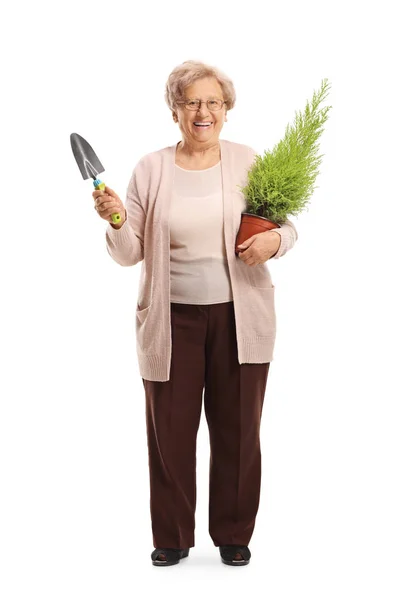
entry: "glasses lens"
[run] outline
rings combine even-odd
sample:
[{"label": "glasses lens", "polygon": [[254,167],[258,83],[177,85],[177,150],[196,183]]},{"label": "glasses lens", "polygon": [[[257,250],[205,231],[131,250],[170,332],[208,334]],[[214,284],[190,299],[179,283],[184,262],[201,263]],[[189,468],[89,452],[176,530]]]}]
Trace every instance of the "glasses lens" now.
[{"label": "glasses lens", "polygon": [[222,105],[222,101],[217,99],[218,100],[208,100],[207,105],[210,111],[211,110],[217,110],[221,109]]},{"label": "glasses lens", "polygon": [[190,100],[185,103],[186,108],[190,109],[191,110],[198,110],[199,106],[199,101],[195,100]]},{"label": "glasses lens", "polygon": [[[209,110],[218,110],[222,109],[223,101],[218,99],[216,100],[212,99],[214,100],[209,100],[207,101],[207,105]],[[198,100],[188,100],[185,104],[186,108],[190,110],[198,110],[200,106],[200,101]]]}]

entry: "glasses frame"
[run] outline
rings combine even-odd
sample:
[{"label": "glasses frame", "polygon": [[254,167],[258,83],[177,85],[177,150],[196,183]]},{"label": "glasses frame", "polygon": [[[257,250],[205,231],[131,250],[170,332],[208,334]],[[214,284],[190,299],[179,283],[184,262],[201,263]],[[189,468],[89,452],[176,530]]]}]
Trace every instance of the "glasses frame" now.
[{"label": "glasses frame", "polygon": [[[220,110],[222,110],[223,107],[227,102],[220,99],[210,99],[205,101],[203,100],[193,99],[189,99],[185,102],[177,102],[178,105],[184,105],[185,109],[186,109],[192,112],[197,111],[201,108],[202,104],[204,103],[206,104],[208,109],[212,112],[216,112]],[[222,103],[221,107],[216,109],[212,109],[208,106],[208,102],[214,101],[218,100],[222,102]],[[186,102],[193,101],[195,100],[200,103],[197,107],[193,108],[189,108]]]}]

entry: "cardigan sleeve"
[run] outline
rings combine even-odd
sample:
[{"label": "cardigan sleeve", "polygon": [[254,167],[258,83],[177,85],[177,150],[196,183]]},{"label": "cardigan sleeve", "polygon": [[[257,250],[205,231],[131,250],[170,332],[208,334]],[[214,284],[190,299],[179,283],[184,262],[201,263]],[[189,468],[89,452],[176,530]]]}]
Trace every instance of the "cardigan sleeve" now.
[{"label": "cardigan sleeve", "polygon": [[294,225],[291,221],[287,219],[280,227],[269,230],[277,232],[281,236],[280,245],[277,252],[269,259],[277,259],[284,255],[289,250],[293,247],[298,238],[298,233]]},{"label": "cardigan sleeve", "polygon": [[134,169],[127,188],[125,207],[127,218],[123,225],[118,229],[113,228],[110,223],[106,230],[106,244],[107,250],[113,260],[122,266],[132,266],[143,260],[144,256],[144,234],[146,215],[139,195],[137,178],[141,163],[140,160]]}]

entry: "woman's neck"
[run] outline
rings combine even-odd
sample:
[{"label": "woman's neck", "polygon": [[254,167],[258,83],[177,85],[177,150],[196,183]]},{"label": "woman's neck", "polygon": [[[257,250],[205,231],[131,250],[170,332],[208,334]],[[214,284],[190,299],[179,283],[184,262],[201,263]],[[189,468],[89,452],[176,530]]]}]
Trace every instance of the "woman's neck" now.
[{"label": "woman's neck", "polygon": [[206,161],[216,157],[220,158],[220,145],[218,141],[205,148],[197,148],[191,145],[187,142],[182,142],[182,141],[178,143],[177,150],[177,155],[181,155],[189,160],[198,161]]}]

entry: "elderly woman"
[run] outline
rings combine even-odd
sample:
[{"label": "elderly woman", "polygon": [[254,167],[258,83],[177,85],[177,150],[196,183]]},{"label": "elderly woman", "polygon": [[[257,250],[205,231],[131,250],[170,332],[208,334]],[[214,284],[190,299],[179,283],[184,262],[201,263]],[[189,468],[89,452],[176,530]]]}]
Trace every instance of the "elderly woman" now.
[{"label": "elderly woman", "polygon": [[[210,435],[209,511],[209,533],[225,565],[248,565],[251,555],[248,545],[254,529],[259,503],[261,476],[261,458],[259,432],[265,390],[276,334],[274,288],[266,262],[270,258],[279,258],[292,248],[297,238],[296,228],[288,221],[276,229],[255,235],[247,240],[241,252],[235,254],[235,241],[246,202],[239,188],[245,186],[247,172],[257,154],[250,146],[220,139],[220,133],[235,102],[235,91],[231,80],[215,68],[196,61],[187,61],[173,70],[167,81],[165,98],[182,135],[181,142],[144,155],[135,166],[128,186],[125,207],[112,188],[93,192],[96,210],[109,224],[106,231],[107,250],[114,261],[123,266],[142,264],[136,312],[136,344],[139,366],[146,396],[146,419],[150,480],[150,505],[154,550],[151,554],[153,566],[176,565],[194,545],[196,490],[196,440],[201,416],[203,388],[205,413]],[[112,213],[121,213],[119,224],[112,224]]]}]

